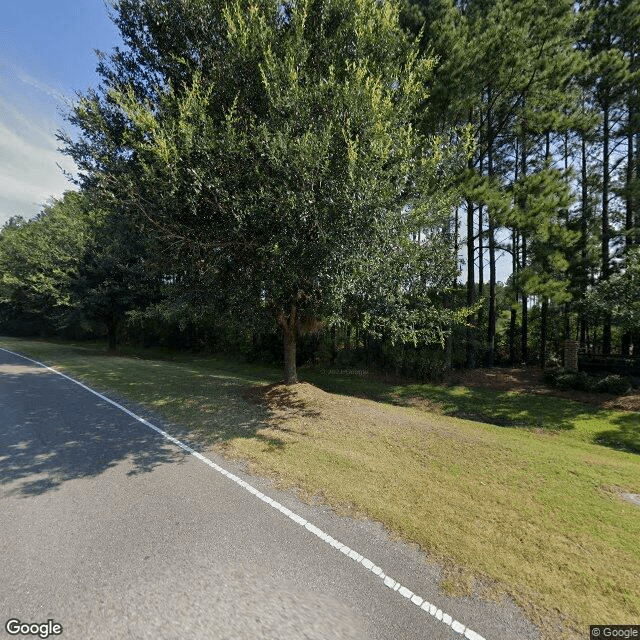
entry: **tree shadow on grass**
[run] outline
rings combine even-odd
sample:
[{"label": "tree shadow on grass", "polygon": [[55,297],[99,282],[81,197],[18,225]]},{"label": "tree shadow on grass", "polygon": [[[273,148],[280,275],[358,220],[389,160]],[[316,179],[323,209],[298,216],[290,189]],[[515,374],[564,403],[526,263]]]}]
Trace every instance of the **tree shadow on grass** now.
[{"label": "tree shadow on grass", "polygon": [[607,430],[597,433],[594,437],[594,442],[603,445],[613,448],[640,454],[640,414],[636,412],[629,412],[614,417],[610,420],[618,425],[616,429]]},{"label": "tree shadow on grass", "polygon": [[[242,388],[242,396],[255,405],[259,405],[269,422],[269,429],[293,436],[307,435],[300,427],[290,428],[286,426],[286,421],[297,418],[318,418],[322,415],[318,410],[311,408],[308,402],[295,391],[295,387],[291,388],[280,383],[248,387]],[[256,432],[255,437],[264,440],[271,449],[283,449],[286,442],[278,438],[264,436]]]},{"label": "tree shadow on grass", "polygon": [[309,404],[300,395],[295,392],[295,387],[292,388],[279,383],[274,384],[262,385],[242,389],[242,394],[245,398],[263,406],[272,411],[276,410],[285,411],[288,417],[305,417],[316,418],[320,416],[320,412],[309,407]]},{"label": "tree shadow on grass", "polygon": [[338,377],[324,380],[316,379],[316,384],[325,390],[334,393],[355,396],[419,409],[428,412],[510,428],[529,429],[543,429],[549,431],[564,431],[574,429],[576,419],[580,416],[594,413],[598,410],[582,404],[554,397],[511,392],[505,392],[469,387],[454,387],[425,384],[412,384],[399,386],[359,383],[355,386],[351,379],[342,380]]},{"label": "tree shadow on grass", "polygon": [[541,429],[551,431],[565,431],[574,429],[576,418],[585,413],[593,413],[592,409],[578,404],[551,397],[546,397],[510,392],[499,392],[486,389],[438,387],[429,386],[426,390],[409,388],[398,396],[397,404],[408,404],[416,398],[415,391],[419,391],[417,398],[425,400],[440,413],[467,420],[486,423],[502,427],[525,429]]}]

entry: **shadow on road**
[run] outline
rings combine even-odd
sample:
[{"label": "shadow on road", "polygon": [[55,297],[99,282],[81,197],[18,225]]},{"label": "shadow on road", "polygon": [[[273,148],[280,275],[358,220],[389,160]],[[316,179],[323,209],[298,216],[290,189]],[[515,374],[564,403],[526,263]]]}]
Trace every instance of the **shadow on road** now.
[{"label": "shadow on road", "polygon": [[133,467],[132,473],[150,472],[159,464],[182,461],[185,454],[169,443],[158,433],[85,390],[41,367],[3,364],[0,368],[0,485],[11,485],[5,488],[9,493],[27,496],[38,495],[57,488],[65,481],[96,476],[126,459]]}]

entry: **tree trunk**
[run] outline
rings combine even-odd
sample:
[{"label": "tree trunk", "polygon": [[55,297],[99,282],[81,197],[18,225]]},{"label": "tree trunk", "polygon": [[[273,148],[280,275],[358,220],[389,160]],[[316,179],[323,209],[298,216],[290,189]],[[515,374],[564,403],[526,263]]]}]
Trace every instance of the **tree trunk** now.
[{"label": "tree trunk", "polygon": [[282,314],[280,318],[280,322],[283,332],[284,358],[284,382],[287,386],[298,382],[297,376],[296,359],[297,335],[297,317],[295,305],[291,305],[288,316]]},{"label": "tree trunk", "polygon": [[[496,267],[495,234],[495,225],[493,211],[488,206],[488,236],[489,258],[489,291],[488,314],[487,339],[487,367],[494,367],[495,353],[496,313]],[[491,114],[490,108],[487,115],[487,135],[488,139],[487,162],[487,172],[490,179],[493,177],[493,138]],[[491,91],[488,92],[488,102],[491,103]]]},{"label": "tree trunk", "polygon": [[[483,240],[484,230],[483,226],[484,222],[484,209],[483,205],[479,205],[478,210],[478,297],[481,298],[484,293],[484,251]],[[479,320],[479,325],[481,325],[481,320]]]},{"label": "tree trunk", "polygon": [[[509,361],[511,366],[515,366],[516,360],[516,330],[517,312],[516,308],[512,305],[510,312],[509,339]],[[515,283],[514,284],[515,302],[518,303],[518,288],[517,284],[518,258],[519,246],[517,232],[514,228],[512,232],[512,272]]]},{"label": "tree trunk", "polygon": [[[517,278],[519,261],[519,235],[515,227],[512,231],[512,274],[515,298],[516,305],[518,298],[519,287]],[[516,352],[515,348],[516,336],[516,330],[517,310],[512,306],[510,314],[509,343],[509,353],[510,365],[514,366],[516,362]],[[516,139],[515,152],[514,175],[514,182],[518,180],[519,162],[519,146]]]},{"label": "tree trunk", "polygon": [[[468,199],[467,204],[467,303],[469,307],[475,303],[475,277],[474,254],[474,207],[472,202]],[[467,330],[467,368],[473,369],[476,365],[475,334],[475,329],[474,324],[475,320],[474,313],[467,318],[468,325]]]},{"label": "tree trunk", "polygon": [[[602,182],[602,222],[601,263],[601,275],[603,280],[608,280],[610,273],[610,263],[609,244],[610,240],[609,223],[609,200],[610,170],[609,163],[610,157],[609,106],[606,102],[603,108],[603,159]],[[602,355],[610,355],[611,351],[612,327],[612,323],[611,314],[606,314],[603,326]]]},{"label": "tree trunk", "polygon": [[296,337],[294,333],[287,330],[283,330],[284,342],[285,378],[285,384],[289,385],[298,383],[296,364]]},{"label": "tree trunk", "polygon": [[488,316],[488,325],[487,334],[488,340],[487,351],[487,364],[490,368],[494,366],[495,354],[496,318],[496,267],[495,244],[495,230],[492,217],[490,215],[489,220],[489,266],[490,270]]},{"label": "tree trunk", "polygon": [[[522,315],[521,324],[521,358],[524,363],[527,363],[528,359],[528,298],[523,288],[521,294]],[[526,238],[523,234],[521,242],[522,250],[522,267],[525,268],[526,266],[527,255],[526,250]]]},{"label": "tree trunk", "polygon": [[515,341],[516,328],[517,314],[517,310],[512,307],[510,311],[509,343],[509,358],[510,366],[515,366],[516,360]]},{"label": "tree trunk", "polygon": [[547,357],[548,323],[548,309],[549,303],[548,298],[544,297],[541,304],[540,337],[540,362],[543,369],[545,369]]},{"label": "tree trunk", "polygon": [[[459,240],[458,236],[459,232],[459,209],[457,205],[455,209],[454,224],[454,235],[453,239],[454,243],[454,257],[457,264],[459,252]],[[454,290],[457,288],[458,281],[457,278],[457,274],[453,276],[453,281],[452,286]]]},{"label": "tree trunk", "polygon": [[[580,274],[579,278],[580,294],[580,298],[584,300],[586,293],[588,277],[588,257],[587,253],[588,231],[588,176],[587,159],[586,136],[583,132],[581,136],[581,207],[580,230]],[[587,319],[583,308],[581,305],[579,322],[580,330],[579,341],[581,347],[585,348],[587,339]]]},{"label": "tree trunk", "polygon": [[[563,341],[570,339],[571,326],[570,315],[571,308],[569,302],[565,302],[563,306]],[[568,188],[571,188],[569,173],[569,152],[568,148],[569,140],[569,132],[565,130],[564,139],[564,170]],[[568,229],[570,226],[570,214],[568,206],[564,211],[564,223]],[[556,338],[556,353],[558,353],[561,346]]]},{"label": "tree trunk", "polygon": [[333,325],[331,329],[331,352],[330,365],[335,365],[337,357],[338,351],[338,345],[337,330],[336,325]]},{"label": "tree trunk", "polygon": [[115,317],[110,317],[107,322],[108,348],[108,353],[115,353],[117,349],[117,336],[118,322]]},{"label": "tree trunk", "polygon": [[[636,112],[636,120],[634,124],[634,128],[636,132],[635,137],[635,170],[634,172],[636,181],[640,182],[640,125],[637,120],[640,120],[640,105],[639,103]],[[640,196],[636,191],[634,194],[634,211],[635,215],[634,226],[634,244],[640,244]],[[636,182],[636,189],[639,185]],[[634,338],[634,345],[637,344]],[[640,104],[640,96],[638,100]]]},{"label": "tree trunk", "polygon": [[[632,246],[635,240],[634,225],[634,205],[635,205],[633,192],[634,180],[634,142],[633,127],[635,118],[633,99],[630,99],[628,107],[627,138],[627,158],[626,181],[626,205],[625,228],[626,233],[625,252],[626,254]],[[627,331],[622,335],[621,346],[621,353],[626,356],[630,355],[632,339],[632,335],[631,331]]]},{"label": "tree trunk", "polygon": [[[525,291],[524,284],[521,283],[522,320],[521,321],[521,359],[526,364],[528,360],[528,300]],[[521,154],[521,173],[524,180],[527,175],[527,156],[526,133],[524,125],[523,128],[523,134]],[[521,264],[521,269],[526,269],[527,265],[527,253],[526,230],[523,230],[521,238],[522,257]],[[527,204],[525,195],[521,206],[523,213],[526,213]]]},{"label": "tree trunk", "polygon": [[635,162],[634,151],[634,142],[633,127],[635,118],[633,104],[629,104],[629,108],[627,127],[627,160],[626,177],[625,214],[625,229],[626,233],[625,252],[629,250],[633,244],[635,239],[634,235],[634,209],[635,201],[633,192],[634,182],[634,166]]},{"label": "tree trunk", "polygon": [[621,338],[621,355],[625,356],[629,356],[631,352],[632,335],[630,331],[626,331]]}]

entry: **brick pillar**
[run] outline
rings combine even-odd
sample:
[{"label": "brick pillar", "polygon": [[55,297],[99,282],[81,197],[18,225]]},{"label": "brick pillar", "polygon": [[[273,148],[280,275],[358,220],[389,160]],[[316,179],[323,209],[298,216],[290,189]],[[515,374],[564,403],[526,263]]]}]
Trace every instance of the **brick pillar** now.
[{"label": "brick pillar", "polygon": [[575,340],[565,340],[563,344],[563,362],[565,370],[578,371],[578,354],[579,342]]}]

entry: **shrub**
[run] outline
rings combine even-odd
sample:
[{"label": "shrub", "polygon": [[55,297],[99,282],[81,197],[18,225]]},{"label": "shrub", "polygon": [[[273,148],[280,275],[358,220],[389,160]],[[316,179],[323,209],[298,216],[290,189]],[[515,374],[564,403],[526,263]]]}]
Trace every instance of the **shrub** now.
[{"label": "shrub", "polygon": [[632,388],[632,382],[630,378],[614,374],[609,374],[594,383],[594,390],[598,392],[603,392],[621,395],[629,392]]},{"label": "shrub", "polygon": [[594,380],[589,375],[584,372],[561,372],[556,379],[556,387],[562,390],[576,390],[588,392],[593,390]]},{"label": "shrub", "polygon": [[640,380],[627,376],[622,376],[615,374],[599,375],[590,375],[585,372],[581,372],[558,370],[547,370],[544,374],[545,382],[551,386],[563,390],[575,390],[587,392],[596,392],[609,393],[617,395],[622,395],[639,386]]}]

